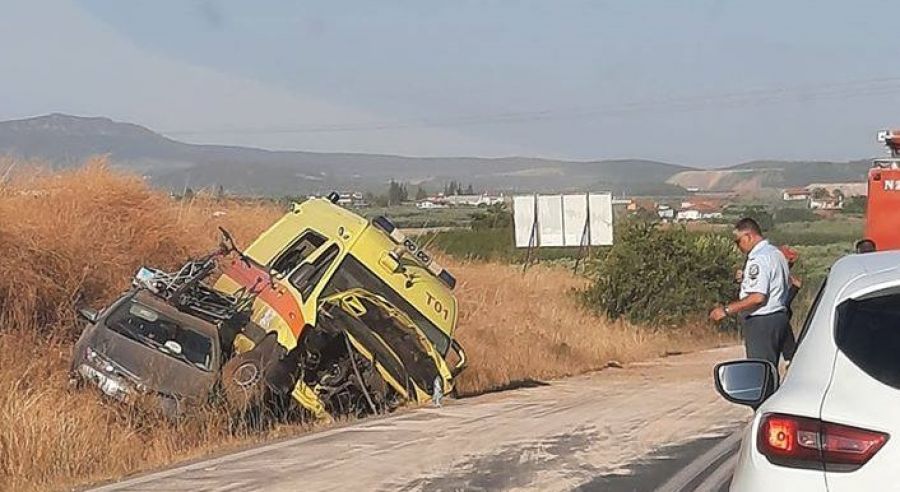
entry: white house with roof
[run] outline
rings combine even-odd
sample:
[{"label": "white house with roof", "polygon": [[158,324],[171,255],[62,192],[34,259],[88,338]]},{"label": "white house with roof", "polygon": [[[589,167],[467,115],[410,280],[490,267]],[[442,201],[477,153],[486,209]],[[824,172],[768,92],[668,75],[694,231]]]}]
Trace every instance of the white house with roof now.
[{"label": "white house with roof", "polygon": [[705,203],[693,203],[687,202],[682,204],[682,208],[676,213],[675,219],[678,221],[690,221],[716,219],[724,217],[721,211],[716,205]]},{"label": "white house with roof", "polygon": [[657,206],[657,214],[661,219],[666,220],[674,220],[676,215],[676,211],[672,207],[668,205],[661,204]]},{"label": "white house with roof", "polygon": [[843,209],[843,198],[825,197],[827,198],[810,198],[808,205],[810,209],[817,210],[838,210]]},{"label": "white house with roof", "polygon": [[472,207],[485,206],[489,206],[505,202],[503,195],[496,196],[485,194],[481,194],[479,195],[452,195],[441,197],[441,200],[446,204],[450,206],[468,206]]},{"label": "white house with roof", "polygon": [[825,190],[833,195],[835,190],[839,190],[845,197],[862,196],[867,196],[868,192],[868,186],[867,182],[852,182],[848,183],[812,183],[804,188],[811,194],[813,190],[820,189]]},{"label": "white house with roof", "polygon": [[810,195],[810,191],[805,188],[792,188],[783,190],[783,201],[804,201],[809,199]]}]

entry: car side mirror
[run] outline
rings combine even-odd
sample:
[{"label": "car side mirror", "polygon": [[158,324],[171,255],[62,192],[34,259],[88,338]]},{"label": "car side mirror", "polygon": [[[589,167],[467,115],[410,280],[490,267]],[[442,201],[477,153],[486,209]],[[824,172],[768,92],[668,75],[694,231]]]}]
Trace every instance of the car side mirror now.
[{"label": "car side mirror", "polygon": [[770,361],[755,359],[747,359],[721,363],[714,367],[714,375],[716,390],[728,401],[756,409],[778,389],[778,373],[776,367]]},{"label": "car side mirror", "polygon": [[85,320],[91,323],[96,323],[99,318],[99,313],[97,310],[90,308],[83,308],[78,311],[79,316]]}]

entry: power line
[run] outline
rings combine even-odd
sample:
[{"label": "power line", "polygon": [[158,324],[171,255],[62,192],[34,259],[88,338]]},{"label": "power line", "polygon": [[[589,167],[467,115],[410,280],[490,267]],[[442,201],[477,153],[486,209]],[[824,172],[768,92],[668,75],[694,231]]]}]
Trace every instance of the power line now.
[{"label": "power line", "polygon": [[712,109],[728,109],[784,103],[809,102],[824,100],[843,100],[900,93],[900,77],[885,77],[862,80],[780,88],[758,89],[724,94],[655,99],[589,107],[579,107],[468,115],[440,118],[422,118],[406,120],[278,127],[225,128],[197,130],[179,130],[164,132],[170,135],[241,134],[259,135],[278,134],[363,132],[400,129],[458,127],[498,124],[512,124],[539,121],[596,118],[632,114],[651,113],[670,113],[700,111]]}]

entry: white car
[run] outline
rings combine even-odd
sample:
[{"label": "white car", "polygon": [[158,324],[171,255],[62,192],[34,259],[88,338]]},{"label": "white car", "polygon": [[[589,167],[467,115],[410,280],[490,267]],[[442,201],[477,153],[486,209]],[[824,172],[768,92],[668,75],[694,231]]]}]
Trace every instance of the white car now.
[{"label": "white car", "polygon": [[875,491],[900,490],[900,251],[851,255],[840,259],[833,266],[813,305],[799,336],[797,352],[780,388],[776,369],[769,361],[741,360],[719,364],[714,371],[716,387],[727,400],[752,407],[757,411],[745,432],[731,487],[731,491]]}]

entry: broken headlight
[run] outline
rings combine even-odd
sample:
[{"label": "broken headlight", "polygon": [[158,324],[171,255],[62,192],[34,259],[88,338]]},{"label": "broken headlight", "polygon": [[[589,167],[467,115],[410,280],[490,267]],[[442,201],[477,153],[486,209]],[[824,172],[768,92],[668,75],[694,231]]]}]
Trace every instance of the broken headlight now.
[{"label": "broken headlight", "polygon": [[91,348],[87,348],[85,355],[85,363],[80,364],[77,370],[79,375],[85,380],[93,383],[105,394],[111,397],[122,400],[131,392],[131,386],[122,379],[117,373],[117,366],[101,354]]}]

